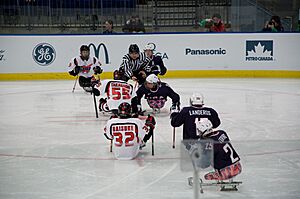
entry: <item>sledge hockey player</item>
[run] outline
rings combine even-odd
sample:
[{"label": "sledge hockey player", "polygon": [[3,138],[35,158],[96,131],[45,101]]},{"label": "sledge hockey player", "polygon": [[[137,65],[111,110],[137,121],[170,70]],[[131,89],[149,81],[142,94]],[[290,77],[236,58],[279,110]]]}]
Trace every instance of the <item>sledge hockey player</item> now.
[{"label": "sledge hockey player", "polygon": [[171,112],[171,125],[174,127],[178,127],[182,125],[183,125],[183,139],[198,139],[199,137],[196,133],[196,122],[202,120],[206,118],[211,122],[213,126],[211,127],[215,128],[219,126],[221,122],[220,121],[218,114],[213,108],[205,107],[204,104],[204,98],[202,94],[198,93],[194,93],[190,98],[190,106],[188,107],[184,107],[179,113],[177,109],[173,109]]},{"label": "sledge hockey player", "polygon": [[[207,151],[213,152],[213,165],[211,165],[215,170],[215,171],[205,174],[204,178],[207,180],[215,180],[219,181],[226,180],[230,179],[241,173],[242,169],[240,162],[240,158],[230,142],[230,140],[226,132],[222,130],[213,130],[213,126],[209,119],[204,120],[196,121],[196,133],[200,140],[205,140],[208,142],[205,144],[210,144],[214,147],[204,147],[204,154],[206,150]],[[197,150],[196,147],[192,147],[188,150]],[[208,168],[210,165],[201,165]]]},{"label": "sledge hockey player", "polygon": [[153,116],[148,116],[145,122],[137,118],[132,118],[131,106],[128,102],[124,102],[119,105],[118,110],[118,118],[111,118],[107,123],[104,129],[104,134],[106,138],[113,141],[115,147],[113,151],[116,158],[122,160],[127,160],[134,159],[138,154],[140,149],[140,145],[144,142],[151,137],[148,133],[150,128],[152,133],[156,123]]},{"label": "sledge hockey player", "polygon": [[147,56],[144,52],[140,52],[139,47],[136,45],[138,44],[131,44],[129,47],[129,53],[123,56],[121,65],[118,70],[115,70],[114,73],[114,77],[118,77],[119,79],[127,81],[130,79],[137,81],[137,77],[135,76],[140,70],[142,68],[148,64],[151,60],[151,58],[147,57]]},{"label": "sledge hockey player", "polygon": [[145,83],[140,86],[136,92],[136,96],[132,101],[133,108],[133,112],[137,113],[142,114],[141,100],[144,95],[147,102],[151,109],[152,108],[154,113],[160,113],[160,109],[164,107],[166,101],[169,96],[172,100],[172,105],[170,109],[171,110],[178,110],[179,112],[180,106],[180,97],[169,85],[165,83],[160,81],[158,77],[154,74],[150,74],[146,79]]},{"label": "sledge hockey player", "polygon": [[147,65],[140,69],[140,70],[136,76],[138,80],[139,84],[141,84],[145,82],[146,77],[150,75],[151,74],[159,75],[163,76],[167,71],[167,69],[164,64],[162,59],[161,56],[158,56],[154,55],[153,50],[154,50],[154,46],[149,44],[145,46],[144,51],[147,56],[147,57],[151,58],[151,60]]},{"label": "sledge hockey player", "polygon": [[83,44],[80,48],[80,55],[76,57],[72,58],[72,59],[69,64],[68,69],[70,75],[75,76],[79,75],[79,85],[87,92],[91,92],[93,84],[97,84],[100,79],[99,76],[102,72],[101,65],[100,61],[95,57],[91,57],[90,54],[90,50],[88,46]]},{"label": "sledge hockey player", "polygon": [[[131,103],[132,98],[136,96],[133,85],[130,84],[122,80],[119,80],[108,79],[101,81],[101,84],[99,88],[101,96],[100,95],[99,106],[99,110],[103,112],[112,112],[113,114],[117,114],[118,110],[118,106],[123,102]],[[96,92],[95,95],[97,95]]]}]

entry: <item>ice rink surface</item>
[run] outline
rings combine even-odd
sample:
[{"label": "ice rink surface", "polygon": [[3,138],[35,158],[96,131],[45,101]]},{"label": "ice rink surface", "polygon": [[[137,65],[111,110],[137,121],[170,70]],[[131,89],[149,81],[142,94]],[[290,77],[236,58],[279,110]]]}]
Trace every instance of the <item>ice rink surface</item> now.
[{"label": "ice rink surface", "polygon": [[[150,142],[142,151],[136,160],[128,161],[119,161],[114,159],[113,154],[109,152],[109,142],[103,135],[103,128],[109,116],[100,114],[100,118],[96,119],[92,96],[83,92],[78,86],[72,94],[73,81],[28,81],[24,82],[0,82],[0,101],[1,105],[0,128],[0,198],[7,199],[120,199],[193,198],[193,192],[187,183],[187,178],[192,176],[192,172],[185,172],[180,169],[180,141],[182,137],[182,128],[176,129],[176,148],[172,150],[172,129],[170,125],[169,112],[170,100],[160,114],[156,116],[157,120],[157,126],[155,130],[155,156],[151,156],[151,147]],[[225,130],[231,138],[233,145],[240,156],[243,170],[236,180],[244,182],[237,192],[221,192],[215,187],[206,187],[200,198],[281,198],[300,198],[300,79],[252,79],[162,79],[180,94],[182,106],[188,105],[189,96],[196,91],[204,93],[206,106],[215,108],[218,112],[222,122],[219,128]]]}]

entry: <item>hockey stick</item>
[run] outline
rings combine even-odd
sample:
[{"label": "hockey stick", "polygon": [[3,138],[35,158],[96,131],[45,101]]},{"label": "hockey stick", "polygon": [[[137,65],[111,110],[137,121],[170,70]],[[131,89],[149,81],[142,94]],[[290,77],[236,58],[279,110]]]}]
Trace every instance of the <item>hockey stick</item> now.
[{"label": "hockey stick", "polygon": [[93,91],[92,90],[93,93],[94,103],[96,115],[96,118],[98,118],[98,111],[97,106],[96,97]]},{"label": "hockey stick", "polygon": [[174,150],[175,146],[175,127],[173,127],[173,143],[172,147]]},{"label": "hockey stick", "polygon": [[154,156],[154,129],[152,128],[150,128],[150,132],[148,133],[152,133],[152,156]]},{"label": "hockey stick", "polygon": [[75,81],[72,91],[74,93],[75,88],[77,83],[78,77],[78,76],[77,74]]},{"label": "hockey stick", "polygon": [[112,149],[113,145],[112,147],[113,143],[113,140],[111,140],[110,145],[110,152],[112,152]]},{"label": "hockey stick", "polygon": [[108,137],[106,133],[104,133],[104,135],[106,138],[106,139],[110,140],[110,152],[112,152],[113,138],[112,136],[112,138]]}]

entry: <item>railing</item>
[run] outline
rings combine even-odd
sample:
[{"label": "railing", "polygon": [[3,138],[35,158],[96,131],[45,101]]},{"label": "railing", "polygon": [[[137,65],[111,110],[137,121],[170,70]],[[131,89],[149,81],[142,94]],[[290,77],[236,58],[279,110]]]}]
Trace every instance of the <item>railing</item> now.
[{"label": "railing", "polygon": [[[105,20],[110,19],[114,22],[114,25],[117,32],[121,32],[122,27],[129,18],[133,15],[138,15],[144,23],[147,32],[160,31],[168,30],[169,31],[175,31],[182,27],[186,27],[186,30],[195,31],[206,31],[199,28],[198,23],[200,19],[209,18],[215,13],[220,14],[226,26],[228,31],[248,31],[246,32],[260,31],[263,27],[265,23],[274,13],[263,7],[254,0],[184,0],[186,1],[178,0],[0,0],[0,33],[8,29],[13,30],[18,29],[22,32],[35,32],[39,33],[39,30],[47,29],[50,33],[63,32],[67,33],[102,32]],[[283,19],[282,21],[286,31],[292,30],[292,23],[290,19]]]}]

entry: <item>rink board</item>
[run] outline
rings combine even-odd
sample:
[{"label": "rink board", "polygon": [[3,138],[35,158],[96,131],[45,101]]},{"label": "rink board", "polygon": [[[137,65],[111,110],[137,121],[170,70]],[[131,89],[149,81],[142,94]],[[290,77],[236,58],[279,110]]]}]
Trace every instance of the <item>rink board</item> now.
[{"label": "rink board", "polygon": [[[163,78],[248,78],[246,77],[253,78],[300,78],[300,71],[261,71],[263,70],[257,71],[248,71],[250,70],[244,71],[240,70],[238,71],[224,71],[226,70],[218,71],[206,71],[203,70],[199,71],[168,71],[166,75],[163,76]],[[0,81],[5,81],[26,80],[62,80],[75,79],[75,77],[71,76],[67,73],[13,73],[9,74],[0,74]],[[112,72],[104,72],[101,76],[102,79],[108,79],[112,78]]]},{"label": "rink board", "polygon": [[70,60],[79,54],[79,49],[81,45],[85,44],[89,46],[91,51],[91,55],[98,57],[102,65],[104,72],[102,78],[112,78],[112,72],[120,66],[123,55],[128,52],[128,46],[133,43],[139,44],[141,52],[146,44],[153,45],[155,54],[161,56],[168,70],[165,77],[170,78],[227,77],[277,77],[300,78],[300,66],[298,62],[298,53],[300,49],[300,33],[280,33],[276,34],[266,33],[222,33],[218,34],[204,33],[179,33],[173,34],[169,33],[167,34],[127,34],[105,35],[0,35],[0,80],[66,79],[73,79],[67,73]]}]

